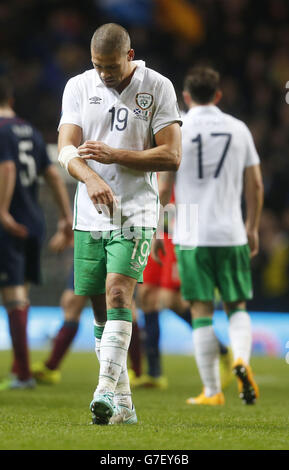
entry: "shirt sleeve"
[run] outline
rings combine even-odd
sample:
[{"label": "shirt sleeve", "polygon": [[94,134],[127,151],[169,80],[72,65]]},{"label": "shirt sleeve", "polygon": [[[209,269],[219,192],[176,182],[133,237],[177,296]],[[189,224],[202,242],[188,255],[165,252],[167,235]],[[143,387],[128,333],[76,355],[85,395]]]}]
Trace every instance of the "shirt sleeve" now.
[{"label": "shirt sleeve", "polygon": [[250,131],[247,126],[245,127],[246,133],[246,156],[245,167],[248,167],[260,164],[260,159],[256,149],[252,135]]},{"label": "shirt sleeve", "polygon": [[65,87],[63,95],[62,104],[62,109],[61,116],[58,128],[59,129],[62,124],[74,124],[82,127],[82,123],[80,111],[80,93],[77,84],[77,76],[68,81]]},{"label": "shirt sleeve", "polygon": [[182,121],[179,110],[175,91],[173,86],[169,79],[165,79],[161,84],[160,92],[158,97],[156,97],[157,101],[155,110],[154,115],[152,119],[152,126],[153,134],[155,134],[165,127],[177,121],[182,126]]}]

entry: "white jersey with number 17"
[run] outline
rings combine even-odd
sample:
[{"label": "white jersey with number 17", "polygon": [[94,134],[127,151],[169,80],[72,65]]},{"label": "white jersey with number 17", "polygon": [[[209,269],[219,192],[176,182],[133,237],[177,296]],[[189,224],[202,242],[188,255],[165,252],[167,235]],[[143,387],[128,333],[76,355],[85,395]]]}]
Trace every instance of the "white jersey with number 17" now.
[{"label": "white jersey with number 17", "polygon": [[[182,161],[176,176],[175,194],[177,209],[174,237],[174,243],[189,247],[194,246],[228,246],[243,245],[247,243],[247,237],[241,211],[241,201],[244,171],[246,167],[259,164],[259,158],[249,129],[243,122],[223,112],[215,106],[210,105],[192,107],[183,119],[182,137],[183,151]],[[189,213],[187,209],[189,205],[195,205],[196,210],[191,213],[196,215],[194,221],[185,220],[184,213],[188,219]]]}]

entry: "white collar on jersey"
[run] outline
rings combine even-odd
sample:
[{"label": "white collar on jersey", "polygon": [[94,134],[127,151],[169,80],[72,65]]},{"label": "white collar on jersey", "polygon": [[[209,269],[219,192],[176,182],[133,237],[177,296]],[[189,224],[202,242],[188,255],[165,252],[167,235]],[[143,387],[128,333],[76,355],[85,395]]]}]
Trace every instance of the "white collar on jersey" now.
[{"label": "white collar on jersey", "polygon": [[142,80],[143,77],[145,72],[145,61],[141,60],[135,60],[137,61],[133,61],[133,65],[134,64],[137,66],[134,74],[133,77],[137,79]]},{"label": "white collar on jersey", "polygon": [[209,112],[221,113],[221,111],[217,106],[213,105],[196,105],[189,109],[188,113],[193,114],[202,114],[200,113],[211,111]]},{"label": "white collar on jersey", "polygon": [[[133,79],[137,79],[141,81],[144,75],[145,71],[145,61],[141,60],[132,61],[134,62],[132,63],[136,65],[136,69],[133,76]],[[97,72],[95,70],[96,78],[96,82],[97,80],[96,86],[105,86],[101,80]]]}]

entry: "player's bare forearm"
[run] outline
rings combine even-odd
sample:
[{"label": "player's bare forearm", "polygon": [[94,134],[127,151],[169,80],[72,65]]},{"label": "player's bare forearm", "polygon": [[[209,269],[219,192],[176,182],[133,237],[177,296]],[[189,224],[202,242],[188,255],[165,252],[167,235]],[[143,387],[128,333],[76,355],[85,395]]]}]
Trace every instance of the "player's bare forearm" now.
[{"label": "player's bare forearm", "polygon": [[86,184],[87,191],[89,196],[99,213],[101,213],[101,208],[100,210],[99,205],[107,206],[111,214],[113,211],[114,204],[117,205],[117,200],[116,202],[115,196],[109,185],[96,173],[91,169],[83,159],[79,158],[74,158],[69,162],[68,169],[70,174],[76,179]]},{"label": "player's bare forearm", "polygon": [[[64,147],[69,146],[73,146],[77,148],[80,144],[82,139],[82,130],[79,126],[72,124],[64,124],[60,126],[58,140],[58,149],[59,153]],[[85,177],[89,172],[87,164],[79,158],[74,158],[74,163],[72,164],[72,160],[68,163],[67,170],[70,175],[79,181],[84,182]]]},{"label": "player's bare forearm", "polygon": [[78,181],[85,183],[92,176],[97,174],[87,165],[86,161],[79,157],[80,158],[75,158],[70,161],[68,165],[68,171],[70,175]]},{"label": "player's bare forearm", "polygon": [[82,140],[82,128],[73,124],[62,124],[59,131],[58,148],[60,153],[66,146],[71,146],[75,147],[74,155],[65,166],[66,166],[68,172],[72,177],[86,185],[89,196],[98,211],[101,212],[99,205],[103,205],[107,206],[110,212],[113,210],[114,196],[111,189],[88,165],[85,160],[77,156],[77,148],[80,144]]},{"label": "player's bare forearm", "polygon": [[[73,146],[77,148],[80,144],[82,139],[82,130],[79,126],[72,124],[62,124],[59,130],[58,143],[58,149],[59,153],[64,147],[69,146]],[[91,171],[86,162],[79,158],[73,158],[68,164],[67,169],[68,173],[78,181],[85,182],[85,179]]]},{"label": "player's bare forearm", "polygon": [[13,217],[10,213],[10,207],[14,192],[16,180],[16,167],[13,161],[5,161],[0,164],[0,222],[3,228],[10,234],[17,237],[21,238],[25,238],[28,236],[28,232],[27,228],[23,225],[18,223]]},{"label": "player's bare forearm", "polygon": [[257,165],[246,168],[245,173],[245,196],[247,216],[246,217],[246,228],[251,255],[252,258],[257,255],[259,251],[259,236],[258,232],[262,208],[263,204],[264,192],[261,172],[260,165]]},{"label": "player's bare forearm", "polygon": [[9,212],[10,206],[14,191],[16,179],[16,168],[14,162],[10,161],[6,161],[0,164],[0,211],[1,213],[5,212]]},{"label": "player's bare forearm", "polygon": [[167,145],[161,145],[154,148],[142,151],[115,149],[100,142],[87,141],[78,150],[85,160],[94,160],[104,164],[110,164],[115,163],[130,168],[141,171],[177,171],[179,164],[179,153],[171,148]]},{"label": "player's bare forearm", "polygon": [[[58,147],[59,153],[65,146],[72,145],[77,148],[80,144],[82,139],[82,130],[79,126],[72,124],[62,124],[59,130]],[[69,161],[67,168],[69,174],[78,181],[85,183],[92,178],[102,180],[87,164],[86,161],[81,158],[76,157]]]},{"label": "player's bare forearm", "polygon": [[253,165],[255,166],[248,167],[245,171],[245,191],[246,213],[246,226],[247,232],[257,231],[259,227],[260,219],[263,205],[264,195],[264,191],[260,165]]},{"label": "player's bare forearm", "polygon": [[52,191],[58,207],[60,212],[61,216],[62,217],[68,220],[72,220],[72,214],[70,202],[68,192],[65,183],[61,177],[55,165],[51,165],[45,170],[44,177],[47,183],[50,187]]},{"label": "player's bare forearm", "polygon": [[175,123],[160,130],[155,136],[156,147],[150,149],[139,151],[135,150],[115,149],[101,142],[91,141],[86,142],[78,148],[79,154],[85,159],[91,159],[104,164],[109,164],[116,163],[140,171],[177,171],[181,160],[181,136],[179,124]]},{"label": "player's bare forearm", "polygon": [[142,151],[117,150],[115,153],[115,158],[114,162],[127,167],[130,168],[141,171],[177,171],[179,164],[179,154],[175,150],[171,148],[167,145],[161,145],[154,148]]},{"label": "player's bare forearm", "polygon": [[251,231],[258,230],[259,228],[260,220],[263,204],[263,191],[261,188],[256,190],[255,194],[249,195],[246,198],[246,205],[247,209],[246,224],[247,231]]},{"label": "player's bare forearm", "polygon": [[172,194],[175,178],[175,172],[160,172],[158,176],[159,197],[161,205],[165,206],[170,202]]}]

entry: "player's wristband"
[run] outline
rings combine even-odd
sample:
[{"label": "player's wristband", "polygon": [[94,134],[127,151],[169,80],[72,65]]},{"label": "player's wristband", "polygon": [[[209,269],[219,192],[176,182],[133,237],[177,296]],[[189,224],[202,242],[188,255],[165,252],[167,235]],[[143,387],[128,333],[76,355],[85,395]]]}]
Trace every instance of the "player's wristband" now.
[{"label": "player's wristband", "polygon": [[67,172],[68,170],[68,162],[74,158],[79,157],[81,156],[79,155],[76,147],[72,145],[66,145],[68,146],[64,146],[60,152],[58,158],[58,160],[61,166],[62,167],[66,169]]}]

